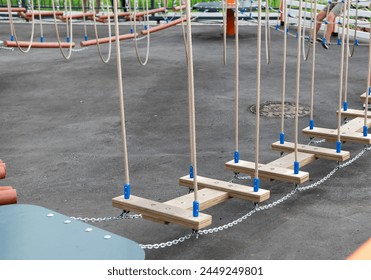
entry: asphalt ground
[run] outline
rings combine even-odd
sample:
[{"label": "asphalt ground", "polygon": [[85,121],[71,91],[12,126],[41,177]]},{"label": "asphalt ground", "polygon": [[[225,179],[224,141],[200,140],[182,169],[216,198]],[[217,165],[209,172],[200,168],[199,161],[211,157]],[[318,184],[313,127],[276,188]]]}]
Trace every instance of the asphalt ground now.
[{"label": "asphalt ground", "polygon": [[[101,63],[96,46],[74,53],[69,61],[64,60],[58,49],[33,49],[27,54],[1,49],[0,101],[0,157],[7,165],[7,176],[0,185],[11,185],[18,190],[18,203],[39,205],[69,216],[80,217],[109,217],[121,214],[121,210],[111,207],[111,199],[122,194],[122,186],[125,182],[117,79],[115,46],[113,46],[111,61],[107,64]],[[146,259],[184,259],[333,260],[344,259],[371,236],[371,194],[368,171],[371,163],[367,150],[364,155],[348,166],[340,169],[329,179],[313,189],[296,193],[290,198],[267,210],[257,212],[231,228],[190,239],[176,245],[160,249],[146,250]],[[133,42],[127,41],[121,43],[127,137],[132,194],[161,202],[186,194],[189,189],[178,186],[178,178],[187,174],[190,162],[188,116],[187,70],[181,26],[151,35],[149,63],[144,67],[138,64]],[[229,181],[234,175],[225,169],[225,163],[234,157],[234,38],[227,38],[227,65],[223,65],[223,52],[222,29],[220,25],[194,25],[192,29],[196,106],[197,149],[198,175]],[[241,159],[254,161],[255,147],[255,115],[248,109],[255,104],[257,27],[253,25],[242,25],[240,29],[240,58],[239,147]],[[340,47],[333,43],[327,51],[317,43],[315,85],[314,114],[315,126],[336,128],[339,85]],[[189,234],[190,230],[174,224],[165,225],[142,219],[133,219],[98,223],[94,225],[142,244],[156,244],[173,240]],[[268,66],[265,60],[265,44],[262,45],[261,102],[281,101],[283,32],[272,30],[271,61]],[[355,54],[349,61],[348,103],[350,108],[359,109],[363,106],[358,96],[366,90],[368,47],[363,45],[356,48]],[[254,209],[253,203],[237,199],[230,200],[203,212],[213,216],[212,228],[226,225]],[[271,151],[270,144],[279,140],[280,118],[260,117],[260,163],[267,163],[279,157],[279,152]],[[296,38],[288,35],[286,100],[294,103],[296,91]],[[320,159],[301,169],[310,173],[308,185],[321,179],[336,167],[337,163]],[[271,190],[271,198],[260,206],[278,201],[295,188],[294,184],[275,181],[261,181],[261,188]],[[311,71],[312,63],[301,61],[300,104],[310,105]],[[29,24],[17,24],[16,29],[20,40],[28,40],[31,29]],[[294,141],[294,119],[285,119],[286,141]],[[365,147],[361,144],[344,143],[343,148],[355,156]],[[45,41],[55,41],[55,32],[52,25],[44,25]],[[84,38],[83,25],[74,25],[74,41],[78,43]],[[0,22],[0,40],[7,40],[10,32],[7,22]],[[308,125],[309,116],[299,118],[299,131]],[[146,50],[146,40],[140,40],[139,45],[142,58]],[[335,143],[325,142],[316,145],[335,148]],[[299,134],[299,143],[307,144],[309,139]],[[88,25],[89,37],[94,38],[92,26]],[[121,26],[122,33],[129,32],[129,26]],[[102,47],[104,57],[108,52],[108,44]],[[60,26],[61,37],[65,36],[64,26]],[[244,184],[252,185],[252,180],[242,180]],[[38,41],[39,30],[36,25],[35,37]],[[102,37],[107,31],[103,28],[99,31]],[[290,33],[295,34],[296,30],[290,27]]]}]

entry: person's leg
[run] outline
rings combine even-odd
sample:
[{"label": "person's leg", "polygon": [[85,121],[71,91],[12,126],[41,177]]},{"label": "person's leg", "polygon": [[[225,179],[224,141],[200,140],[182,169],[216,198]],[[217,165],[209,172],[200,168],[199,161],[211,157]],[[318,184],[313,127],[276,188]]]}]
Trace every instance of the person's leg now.
[{"label": "person's leg", "polygon": [[317,14],[317,19],[316,30],[316,34],[318,34],[318,32],[321,27],[323,19],[326,17],[327,12],[323,10]]},{"label": "person's leg", "polygon": [[328,25],[326,29],[325,36],[324,36],[326,40],[327,43],[330,43],[332,33],[333,29],[333,24],[335,24],[336,15],[332,12],[334,11],[330,11],[327,17],[328,23]]}]

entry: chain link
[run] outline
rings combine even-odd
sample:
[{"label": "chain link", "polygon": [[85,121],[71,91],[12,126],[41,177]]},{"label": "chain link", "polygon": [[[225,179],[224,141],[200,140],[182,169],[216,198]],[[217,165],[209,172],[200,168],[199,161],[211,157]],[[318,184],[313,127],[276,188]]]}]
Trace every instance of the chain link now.
[{"label": "chain link", "polygon": [[98,222],[98,223],[102,222],[106,222],[118,220],[129,219],[133,219],[142,218],[142,215],[139,214],[129,215],[128,212],[124,211],[118,216],[106,217],[91,218],[87,217],[69,217],[72,219],[84,222],[86,223],[89,222],[93,223]]}]

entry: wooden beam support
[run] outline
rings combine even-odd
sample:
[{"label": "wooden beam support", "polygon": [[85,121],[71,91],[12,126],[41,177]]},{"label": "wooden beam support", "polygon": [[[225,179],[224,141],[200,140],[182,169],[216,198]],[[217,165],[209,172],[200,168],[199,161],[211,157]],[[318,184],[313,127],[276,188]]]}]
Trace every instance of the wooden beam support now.
[{"label": "wooden beam support", "polygon": [[[31,42],[31,47],[32,48],[58,48],[60,47],[58,42]],[[5,47],[16,47],[18,46],[16,41],[4,41],[4,43],[3,43]],[[30,43],[30,42],[26,41],[18,41],[19,46],[24,48],[28,48]],[[70,48],[70,43],[64,42],[60,44],[62,48]],[[72,43],[72,48],[76,47],[75,46],[75,44],[73,41]]]},{"label": "wooden beam support", "polygon": [[[363,103],[364,105],[366,101],[366,94],[367,94],[365,91],[364,93],[360,95],[360,98]],[[371,103],[371,96],[369,96],[368,103]]]},{"label": "wooden beam support", "polygon": [[[109,43],[109,37],[105,37],[103,38],[99,38],[98,40],[94,39],[80,42],[80,46],[83,47],[91,46],[93,45],[97,45],[97,40],[99,44],[102,44]],[[133,39],[135,36],[134,32],[133,34],[128,34],[120,35],[119,38],[120,41],[125,40]],[[111,38],[111,42],[115,42],[116,40],[116,36],[112,36]]]},{"label": "wooden beam support", "polygon": [[[294,153],[290,153],[275,160],[269,163],[270,166],[275,166],[283,168],[292,169],[294,169],[295,154]],[[315,155],[307,153],[299,152],[298,153],[298,162],[300,163],[300,167],[302,167],[316,160],[316,159]]]},{"label": "wooden beam support", "polygon": [[[320,158],[329,160],[342,161],[348,160],[350,157],[350,152],[346,151],[343,151],[343,150],[339,153],[336,152],[336,149],[332,149],[313,146],[299,144],[298,147],[298,151],[315,155],[317,157],[315,158]],[[286,143],[282,144],[278,141],[271,145],[272,149],[277,151],[286,152],[292,152],[296,149],[294,143],[285,141],[285,142]]]},{"label": "wooden beam support", "polygon": [[153,221],[159,221],[167,223],[173,223],[178,224],[185,227],[190,228],[197,230],[201,229],[208,226],[212,224],[212,217],[206,214],[200,213],[198,217],[193,217],[193,211],[169,205],[155,201],[138,197],[133,195],[131,195],[129,199],[126,199],[121,196],[112,199],[112,205],[117,208],[141,214],[143,215],[143,218],[147,218]]},{"label": "wooden beam support", "polygon": [[[299,174],[294,174],[293,170],[272,165],[268,164],[264,165],[260,163],[258,167],[259,169],[259,178],[266,180],[277,180],[286,182],[290,182],[298,184],[301,184],[309,180],[309,172],[299,171]],[[236,164],[233,160],[226,163],[226,169],[238,173],[250,174],[250,175],[254,176],[255,172],[255,163],[247,161],[241,160]]]},{"label": "wooden beam support", "polygon": [[[342,108],[341,113],[341,115],[345,117],[352,117],[350,118],[359,117],[363,117],[365,116],[365,112],[364,110],[348,109],[345,112]],[[371,111],[367,111],[367,117],[370,118],[371,118]]]},{"label": "wooden beam support", "polygon": [[[260,188],[258,192],[254,192],[253,187],[232,183],[204,177],[198,175],[197,180],[199,188],[207,188],[224,192],[228,194],[228,196],[238,198],[255,202],[262,202],[270,198],[270,190],[261,189]],[[179,178],[179,184],[186,187],[193,188],[193,180],[187,175]]]}]

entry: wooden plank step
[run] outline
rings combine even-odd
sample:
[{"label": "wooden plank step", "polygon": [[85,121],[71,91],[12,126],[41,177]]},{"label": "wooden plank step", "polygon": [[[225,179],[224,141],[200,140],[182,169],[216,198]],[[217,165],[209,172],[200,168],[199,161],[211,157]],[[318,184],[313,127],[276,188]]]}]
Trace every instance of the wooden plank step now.
[{"label": "wooden plank step", "polygon": [[[197,182],[199,188],[207,188],[215,190],[224,191],[222,192],[228,193],[228,196],[238,198],[255,202],[261,202],[267,200],[270,196],[270,190],[261,189],[260,188],[258,192],[254,192],[253,187],[242,185],[224,181],[208,178],[200,176],[197,176]],[[193,188],[193,177],[192,179],[187,175],[179,178],[179,184],[186,187]]]},{"label": "wooden plank step", "polygon": [[[226,201],[230,198],[229,194],[225,192],[206,188],[198,190],[198,199],[200,210],[204,210],[211,207]],[[194,193],[190,193],[165,202],[163,203],[169,205],[189,210],[193,209]]]},{"label": "wooden plank step", "polygon": [[[364,93],[360,95],[360,98],[363,103],[364,105],[366,101],[366,94],[367,94],[365,91]],[[371,97],[369,94],[369,98],[368,103],[371,103]]]},{"label": "wooden plank step", "polygon": [[[290,153],[275,160],[269,163],[269,165],[276,166],[284,168],[293,169],[294,167],[295,155],[294,153]],[[315,155],[311,154],[308,153],[298,152],[298,162],[300,163],[300,167],[302,167],[316,160],[316,159]]]},{"label": "wooden plank step", "polygon": [[[364,117],[365,115],[365,111],[363,110],[351,109],[347,109],[347,111],[344,111],[342,108],[341,113],[342,116],[351,117]],[[367,111],[367,117],[371,118],[371,111]]]},{"label": "wooden plank step", "polygon": [[[355,118],[345,124],[341,127],[341,131],[340,140],[345,141],[366,144],[371,144],[371,135],[363,136],[363,132],[360,132],[363,130],[364,118]],[[337,141],[337,129],[331,129],[315,127],[312,130],[308,127],[304,129],[303,128],[302,132],[305,136],[323,138],[329,141]],[[370,127],[371,125],[371,119],[367,119],[367,126]]]},{"label": "wooden plank step", "polygon": [[[267,165],[260,164],[258,165],[259,171],[259,178],[266,180],[277,180],[286,182],[290,182],[294,183],[299,184],[303,183],[309,180],[309,173],[307,172],[299,171],[299,174],[294,174],[294,171],[290,169]],[[254,176],[255,172],[255,163],[253,162],[241,160],[237,163],[234,162],[234,159],[226,163],[226,169],[238,173],[242,173],[249,174]]]},{"label": "wooden plank step", "polygon": [[[298,144],[298,151],[308,153],[314,154],[317,158],[321,158],[331,160],[340,161],[344,161],[349,159],[350,157],[350,152],[346,151],[342,151],[339,153],[336,152],[336,149],[332,149],[313,146],[308,145]],[[271,145],[273,150],[285,152],[293,152],[295,149],[295,145],[294,143],[285,141],[285,142],[286,143],[282,144],[278,141]]]},{"label": "wooden plank step", "polygon": [[210,215],[199,213],[199,217],[193,217],[193,213],[192,211],[151,200],[131,195],[129,199],[126,199],[122,196],[117,197],[112,199],[112,205],[117,208],[137,213],[142,214],[144,218],[147,218],[153,221],[159,221],[178,224],[185,227],[191,228],[196,230],[201,229],[208,226],[212,224],[212,218]]}]

